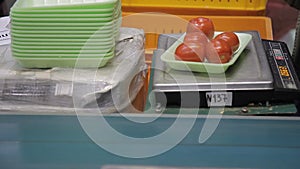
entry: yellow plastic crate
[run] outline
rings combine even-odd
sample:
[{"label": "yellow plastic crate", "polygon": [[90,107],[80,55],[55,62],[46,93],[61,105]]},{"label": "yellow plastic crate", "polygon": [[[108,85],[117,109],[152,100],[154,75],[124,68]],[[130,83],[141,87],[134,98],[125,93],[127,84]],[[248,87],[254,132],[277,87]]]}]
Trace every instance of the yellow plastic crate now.
[{"label": "yellow plastic crate", "polygon": [[122,10],[126,12],[162,12],[170,14],[179,14],[200,15],[264,15],[266,7],[267,0],[122,0]]},{"label": "yellow plastic crate", "polygon": [[[171,15],[159,13],[131,13],[123,12],[122,26],[126,27],[130,27],[139,28],[144,30],[146,35],[145,48],[150,51],[156,48],[159,34],[168,33],[168,34],[175,33],[182,33],[186,31],[186,27],[189,20],[199,16],[193,15]],[[203,16],[210,18],[213,22],[215,26],[216,31],[259,31],[261,38],[266,39],[272,40],[273,39],[271,19],[269,17],[259,16]]]}]

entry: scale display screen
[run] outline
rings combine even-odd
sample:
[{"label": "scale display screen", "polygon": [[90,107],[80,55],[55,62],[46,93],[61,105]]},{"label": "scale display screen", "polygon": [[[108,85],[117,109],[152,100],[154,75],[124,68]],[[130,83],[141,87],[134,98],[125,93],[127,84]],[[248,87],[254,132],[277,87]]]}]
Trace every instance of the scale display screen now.
[{"label": "scale display screen", "polygon": [[285,43],[277,41],[275,41],[263,40],[263,42],[266,52],[267,57],[269,61],[272,72],[273,70],[274,82],[275,88],[284,89],[298,89],[299,87],[299,80],[294,69],[291,57],[287,47]]}]

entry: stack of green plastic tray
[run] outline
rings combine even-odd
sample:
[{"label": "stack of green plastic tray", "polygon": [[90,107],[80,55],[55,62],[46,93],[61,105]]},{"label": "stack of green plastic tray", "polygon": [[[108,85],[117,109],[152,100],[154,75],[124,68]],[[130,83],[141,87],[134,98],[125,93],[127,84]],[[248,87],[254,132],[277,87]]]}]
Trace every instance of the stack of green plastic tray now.
[{"label": "stack of green plastic tray", "polygon": [[121,4],[120,0],[18,0],[11,9],[11,29],[12,41],[11,48],[13,57],[23,66],[29,68],[69,67],[103,67],[116,55],[114,50],[116,37],[118,36],[121,23]]}]

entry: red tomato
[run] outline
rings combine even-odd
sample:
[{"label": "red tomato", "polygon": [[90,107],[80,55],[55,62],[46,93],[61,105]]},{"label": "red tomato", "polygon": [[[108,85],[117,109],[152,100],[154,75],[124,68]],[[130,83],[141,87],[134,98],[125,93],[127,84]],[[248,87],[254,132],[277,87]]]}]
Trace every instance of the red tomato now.
[{"label": "red tomato", "polygon": [[183,61],[201,62],[204,60],[205,52],[205,45],[203,45],[195,43],[182,43],[176,48],[175,55],[175,59]]},{"label": "red tomato", "polygon": [[203,17],[196,17],[198,18],[194,18],[190,20],[187,26],[187,32],[196,32],[200,30],[201,31],[210,39],[211,39],[215,36],[214,35],[215,30],[214,25],[211,19]]},{"label": "red tomato", "polygon": [[225,41],[222,39],[214,39],[208,44],[207,48],[207,52],[206,59],[211,63],[225,63],[229,62],[232,57],[233,52],[230,45]]},{"label": "red tomato", "polygon": [[198,43],[205,44],[209,42],[209,40],[205,34],[201,32],[191,32],[189,33],[190,32],[186,33],[186,34],[184,38],[184,42],[187,43]]},{"label": "red tomato", "polygon": [[215,37],[215,39],[222,39],[226,41],[231,47],[233,51],[233,52],[237,50],[238,49],[240,44],[238,36],[233,32],[224,32],[220,34]]}]

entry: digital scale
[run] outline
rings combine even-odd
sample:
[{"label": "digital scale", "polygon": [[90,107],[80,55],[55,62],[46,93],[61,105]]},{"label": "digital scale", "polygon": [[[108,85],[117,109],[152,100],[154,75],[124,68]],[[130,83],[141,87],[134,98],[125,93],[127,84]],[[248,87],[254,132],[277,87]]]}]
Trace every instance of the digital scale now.
[{"label": "digital scale", "polygon": [[260,104],[276,102],[292,102],[300,96],[300,85],[298,77],[296,73],[287,47],[285,43],[276,41],[261,40],[258,32],[254,31],[246,32],[242,32],[252,34],[252,39],[248,44],[238,59],[225,73],[221,74],[197,73],[193,72],[175,70],[169,67],[166,63],[162,61],[160,57],[181,35],[177,34],[163,34],[159,36],[158,49],[154,51],[151,74],[152,82],[152,94],[154,95],[156,106],[171,107],[193,107],[198,106],[202,107],[219,106],[235,107],[236,106],[246,106],[250,104]]}]

